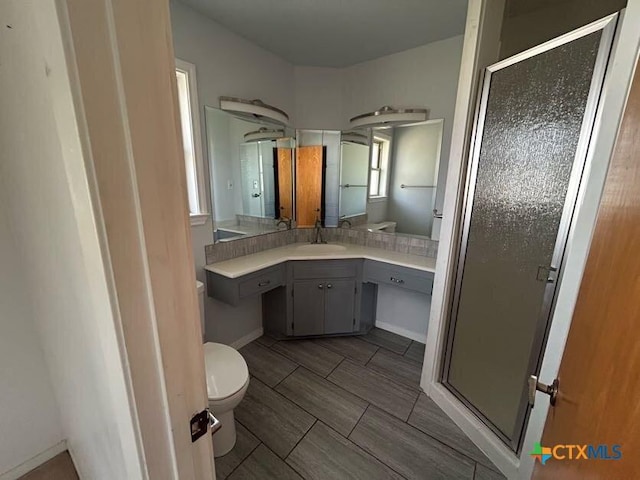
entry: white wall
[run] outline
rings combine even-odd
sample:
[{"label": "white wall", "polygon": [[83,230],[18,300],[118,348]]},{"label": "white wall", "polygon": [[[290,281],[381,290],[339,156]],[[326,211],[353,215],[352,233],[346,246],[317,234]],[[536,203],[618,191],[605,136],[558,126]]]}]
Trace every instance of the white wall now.
[{"label": "white wall", "polygon": [[[170,5],[175,56],[196,65],[199,100],[203,111],[204,105],[219,107],[219,96],[234,96],[251,99],[259,98],[286,111],[295,126],[294,77],[293,66],[277,56],[255,45],[181,3],[172,1]],[[206,296],[205,301],[206,321],[207,339],[230,343],[262,327],[260,299],[235,309],[224,308],[221,304]],[[203,246],[213,243],[211,218],[204,225],[192,228],[192,237],[196,275],[199,280],[205,281],[205,273],[203,268],[206,264]],[[206,145],[206,138],[203,121],[202,128],[202,138]],[[206,165],[205,178],[209,178],[208,165]]]},{"label": "white wall", "polygon": [[443,204],[447,167],[451,140],[451,135],[462,51],[463,35],[450,38],[345,68],[344,89],[344,118],[347,120],[355,115],[376,110],[385,105],[400,107],[421,107],[429,109],[429,118],[444,118],[442,149],[438,183],[443,187],[438,189],[436,205],[440,211]]},{"label": "white wall", "polygon": [[48,450],[56,447],[64,438],[48,369],[36,330],[30,306],[30,297],[36,293],[36,288],[29,288],[18,260],[16,245],[12,237],[7,213],[8,205],[4,197],[5,189],[0,189],[0,266],[0,349],[0,433],[0,476]]},{"label": "white wall", "polygon": [[[0,55],[4,60],[0,75],[0,91],[12,93],[0,96],[0,142],[2,149],[0,188],[4,195],[7,217],[17,248],[12,253],[24,275],[23,291],[28,298],[37,333],[24,345],[15,345],[29,351],[29,342],[41,342],[59,411],[62,431],[82,479],[143,478],[136,423],[129,402],[125,353],[120,351],[100,239],[98,235],[93,201],[89,188],[90,175],[86,168],[63,44],[64,35],[54,0],[9,0],[0,3],[3,25],[0,41]],[[40,418],[29,415],[21,426],[24,432],[33,429],[35,435],[41,435]],[[59,438],[58,433],[49,430],[47,441]],[[1,438],[14,441],[3,429]],[[25,406],[34,399],[24,397]],[[41,367],[34,359],[33,370]]]},{"label": "white wall", "polygon": [[295,93],[295,126],[299,129],[341,130],[345,124],[343,109],[344,100],[343,95],[344,69],[339,68],[311,67],[295,66],[294,71]]}]

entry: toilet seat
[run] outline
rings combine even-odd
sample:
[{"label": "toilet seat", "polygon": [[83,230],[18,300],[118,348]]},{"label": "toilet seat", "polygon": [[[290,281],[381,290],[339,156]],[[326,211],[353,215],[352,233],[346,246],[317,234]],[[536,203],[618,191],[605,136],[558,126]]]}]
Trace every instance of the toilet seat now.
[{"label": "toilet seat", "polygon": [[207,389],[209,401],[218,402],[234,395],[243,390],[245,390],[249,379],[249,374],[247,365],[244,359],[240,353],[231,347],[217,343],[208,342],[204,344],[204,349]]}]

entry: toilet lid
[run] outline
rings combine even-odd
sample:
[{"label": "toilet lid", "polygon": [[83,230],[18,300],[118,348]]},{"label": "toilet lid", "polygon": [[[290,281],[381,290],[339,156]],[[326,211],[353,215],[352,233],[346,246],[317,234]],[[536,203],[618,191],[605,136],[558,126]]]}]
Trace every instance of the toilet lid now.
[{"label": "toilet lid", "polygon": [[229,346],[217,343],[208,342],[204,344],[205,363],[208,398],[214,400],[222,399],[230,396],[240,391],[247,381],[249,377],[248,369],[245,361],[241,354],[236,350]]}]

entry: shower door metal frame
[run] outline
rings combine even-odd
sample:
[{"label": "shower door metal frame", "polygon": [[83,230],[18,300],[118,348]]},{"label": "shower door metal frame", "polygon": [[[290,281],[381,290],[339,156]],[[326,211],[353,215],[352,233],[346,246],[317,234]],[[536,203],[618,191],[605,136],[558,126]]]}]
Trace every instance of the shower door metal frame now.
[{"label": "shower door metal frame", "polygon": [[528,404],[525,377],[516,425],[521,425],[520,432],[512,439],[499,429],[448,382],[451,354],[458,311],[475,190],[491,80],[493,73],[598,31],[602,31],[574,159],[550,267],[557,269],[555,280],[546,285],[528,366],[528,374],[539,374],[558,289],[562,278],[565,249],[570,235],[574,213],[581,187],[583,173],[592,159],[587,158],[591,137],[599,107],[600,98],[616,29],[619,14],[615,13],[599,20],[487,67],[484,74],[476,108],[475,121],[470,152],[462,213],[462,227],[459,235],[458,256],[453,294],[450,301],[444,357],[440,374],[440,382],[505,443],[516,453],[520,452],[531,408]]}]

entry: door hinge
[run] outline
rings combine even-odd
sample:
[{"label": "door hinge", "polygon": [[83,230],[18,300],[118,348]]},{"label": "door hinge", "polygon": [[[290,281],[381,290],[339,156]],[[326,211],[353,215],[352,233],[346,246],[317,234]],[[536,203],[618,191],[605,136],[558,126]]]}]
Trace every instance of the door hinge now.
[{"label": "door hinge", "polygon": [[291,323],[291,329],[293,333],[294,330],[294,322]]},{"label": "door hinge", "polygon": [[292,287],[291,291],[291,295],[293,298],[294,294],[294,290]]},{"label": "door hinge", "polygon": [[353,319],[353,326],[355,326],[356,322],[355,316]]}]

